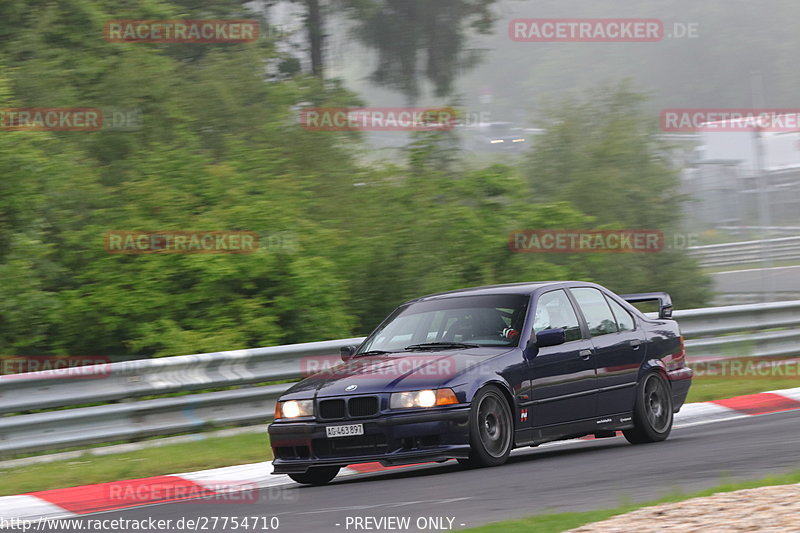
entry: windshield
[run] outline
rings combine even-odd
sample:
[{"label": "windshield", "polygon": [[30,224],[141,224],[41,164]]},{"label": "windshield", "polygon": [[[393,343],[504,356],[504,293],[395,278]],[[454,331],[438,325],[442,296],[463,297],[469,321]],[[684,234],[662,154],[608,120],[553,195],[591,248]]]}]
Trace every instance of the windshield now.
[{"label": "windshield", "polygon": [[435,343],[442,348],[461,347],[465,344],[481,346],[495,346],[504,347],[517,346],[529,299],[528,295],[484,295],[480,296],[462,296],[419,302],[398,308],[388,319],[371,334],[359,350],[359,354],[378,350],[392,352],[404,351],[407,347]]}]

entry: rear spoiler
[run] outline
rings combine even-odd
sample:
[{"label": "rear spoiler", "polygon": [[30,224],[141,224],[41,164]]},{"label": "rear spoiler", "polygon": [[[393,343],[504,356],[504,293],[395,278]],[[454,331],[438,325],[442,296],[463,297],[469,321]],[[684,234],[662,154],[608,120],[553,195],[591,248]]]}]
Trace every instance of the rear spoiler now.
[{"label": "rear spoiler", "polygon": [[671,319],[673,308],[670,295],[664,292],[653,292],[651,293],[644,293],[620,295],[621,298],[630,303],[634,303],[650,301],[658,301],[659,308],[658,317],[664,319]]}]

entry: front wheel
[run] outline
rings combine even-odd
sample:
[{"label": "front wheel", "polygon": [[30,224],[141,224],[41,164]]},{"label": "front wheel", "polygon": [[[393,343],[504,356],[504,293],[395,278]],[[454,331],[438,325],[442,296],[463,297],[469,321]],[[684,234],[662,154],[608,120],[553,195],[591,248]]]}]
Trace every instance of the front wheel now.
[{"label": "front wheel", "polygon": [[460,464],[470,467],[497,466],[506,462],[513,446],[513,426],[511,410],[508,403],[502,393],[495,387],[488,387],[478,392],[472,402],[469,421],[470,437],[470,452],[469,459],[459,459]]},{"label": "front wheel", "polygon": [[636,403],[634,409],[634,428],[623,430],[624,437],[631,443],[636,444],[663,441],[669,436],[673,423],[673,407],[670,387],[663,376],[657,373],[651,373],[646,375],[637,390]]},{"label": "front wheel", "polygon": [[311,485],[324,485],[331,481],[338,473],[341,467],[337,466],[331,467],[312,467],[302,474],[289,474],[289,477],[297,483]]}]

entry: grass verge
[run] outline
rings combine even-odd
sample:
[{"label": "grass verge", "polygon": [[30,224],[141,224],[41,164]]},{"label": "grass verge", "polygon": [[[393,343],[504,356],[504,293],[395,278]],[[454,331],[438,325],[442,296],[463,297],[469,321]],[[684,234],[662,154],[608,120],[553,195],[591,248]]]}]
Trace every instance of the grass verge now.
[{"label": "grass verge", "polygon": [[193,442],[172,444],[129,452],[103,456],[85,455],[77,459],[5,469],[0,471],[0,496],[11,495],[43,490],[193,471],[271,460],[272,456],[267,435],[258,433],[205,439]]},{"label": "grass verge", "polygon": [[739,396],[764,392],[764,391],[786,389],[800,387],[800,379],[796,377],[781,377],[750,379],[737,379],[729,377],[714,377],[704,376],[693,380],[686,402],[691,403],[724,399]]},{"label": "grass verge", "polygon": [[596,522],[641,508],[664,503],[669,503],[682,501],[697,497],[708,496],[716,493],[768,486],[800,483],[800,470],[784,475],[767,477],[759,480],[740,482],[729,482],[707,490],[689,494],[675,493],[658,500],[636,505],[622,505],[614,509],[580,512],[573,512],[553,514],[542,514],[522,519],[492,523],[480,527],[467,529],[461,531],[472,533],[492,533],[499,531],[506,533],[559,533],[591,523]]}]

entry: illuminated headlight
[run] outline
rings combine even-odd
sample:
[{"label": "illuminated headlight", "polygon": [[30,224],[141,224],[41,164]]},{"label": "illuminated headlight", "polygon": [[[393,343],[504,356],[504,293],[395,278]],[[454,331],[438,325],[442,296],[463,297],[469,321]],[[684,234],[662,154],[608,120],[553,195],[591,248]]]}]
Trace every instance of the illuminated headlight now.
[{"label": "illuminated headlight", "polygon": [[275,418],[291,418],[308,417],[313,416],[313,400],[291,400],[287,401],[278,402],[276,409]]},{"label": "illuminated headlight", "polygon": [[425,390],[404,392],[392,393],[390,401],[390,408],[395,409],[418,408],[424,408],[436,406],[450,405],[458,403],[455,393],[450,389],[440,389],[436,390]]}]

